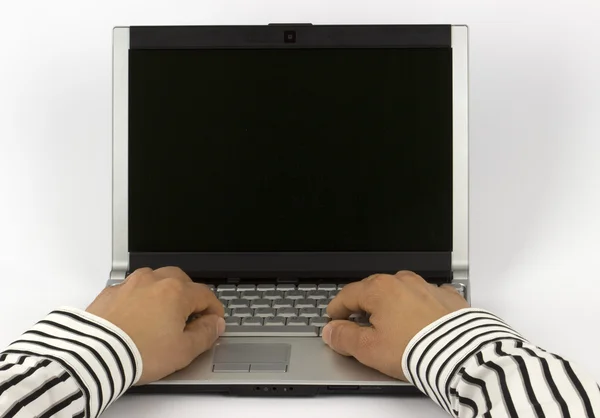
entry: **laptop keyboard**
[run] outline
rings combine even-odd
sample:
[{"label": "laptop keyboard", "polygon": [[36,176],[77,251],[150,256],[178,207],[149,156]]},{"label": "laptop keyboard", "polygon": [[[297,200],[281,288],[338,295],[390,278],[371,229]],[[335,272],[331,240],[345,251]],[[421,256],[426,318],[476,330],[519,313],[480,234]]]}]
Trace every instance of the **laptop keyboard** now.
[{"label": "laptop keyboard", "polygon": [[[290,284],[260,284],[256,285],[248,284],[223,284],[216,287],[209,286],[219,299],[225,308],[225,319],[227,326],[224,336],[278,336],[293,337],[308,336],[313,337],[321,335],[322,328],[330,321],[326,311],[328,304],[339,292],[343,285],[333,284],[302,284],[298,285]],[[353,315],[350,319],[360,324],[368,324],[367,319],[361,315]]]}]

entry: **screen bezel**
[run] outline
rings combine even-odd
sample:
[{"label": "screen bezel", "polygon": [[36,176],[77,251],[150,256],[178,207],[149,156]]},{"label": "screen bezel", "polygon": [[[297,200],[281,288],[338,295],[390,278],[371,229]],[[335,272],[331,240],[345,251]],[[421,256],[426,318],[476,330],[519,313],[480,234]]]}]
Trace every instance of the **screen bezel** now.
[{"label": "screen bezel", "polygon": [[[202,26],[113,28],[113,244],[111,276],[115,277],[142,266],[155,268],[167,265],[177,265],[190,274],[211,277],[261,277],[270,276],[320,277],[357,276],[377,272],[392,272],[401,268],[415,271],[425,276],[451,276],[452,271],[468,269],[468,86],[467,27],[444,25],[362,25],[356,26],[334,25],[270,25],[266,26]],[[453,252],[423,252],[251,253],[129,253],[128,246],[128,59],[130,49],[265,48],[335,48],[349,48],[452,48],[453,130]],[[294,35],[293,42],[285,41],[291,31]]]}]

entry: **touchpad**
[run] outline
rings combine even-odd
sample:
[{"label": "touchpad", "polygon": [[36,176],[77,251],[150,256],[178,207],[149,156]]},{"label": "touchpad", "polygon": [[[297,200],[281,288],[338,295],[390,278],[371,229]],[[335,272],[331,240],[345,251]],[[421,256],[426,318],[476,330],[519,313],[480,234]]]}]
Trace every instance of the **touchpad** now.
[{"label": "touchpad", "polygon": [[259,343],[220,343],[215,348],[215,353],[213,359],[213,372],[228,373],[236,372],[281,373],[286,372],[289,364],[291,349],[290,344],[275,343],[271,344]]}]

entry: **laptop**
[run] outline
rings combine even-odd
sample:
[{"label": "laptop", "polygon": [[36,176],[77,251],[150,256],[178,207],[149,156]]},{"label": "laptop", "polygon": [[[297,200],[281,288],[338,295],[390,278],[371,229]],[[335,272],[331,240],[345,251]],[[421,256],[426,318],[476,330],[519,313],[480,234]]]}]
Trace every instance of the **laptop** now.
[{"label": "laptop", "polygon": [[[119,27],[114,29],[113,120],[113,236],[112,269],[107,286],[118,283],[139,267],[179,266],[195,281],[209,285],[226,308],[227,334],[184,370],[134,391],[283,396],[330,394],[412,394],[418,390],[331,351],[319,336],[328,320],[326,306],[345,284],[373,275],[411,269],[434,284],[451,283],[469,300],[468,253],[468,82],[467,27],[446,25],[337,25],[279,24],[256,26]],[[369,325],[359,312],[350,319]]]}]

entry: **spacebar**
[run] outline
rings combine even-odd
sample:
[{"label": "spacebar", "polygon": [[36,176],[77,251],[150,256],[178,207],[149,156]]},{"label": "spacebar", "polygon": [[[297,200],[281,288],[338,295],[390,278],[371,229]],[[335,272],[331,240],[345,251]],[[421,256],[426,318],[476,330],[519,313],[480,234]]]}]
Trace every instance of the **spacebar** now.
[{"label": "spacebar", "polygon": [[312,336],[310,337],[318,336],[319,328],[312,326],[237,326],[227,326],[223,337],[261,337],[265,336],[272,337],[295,337]]}]

